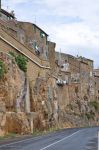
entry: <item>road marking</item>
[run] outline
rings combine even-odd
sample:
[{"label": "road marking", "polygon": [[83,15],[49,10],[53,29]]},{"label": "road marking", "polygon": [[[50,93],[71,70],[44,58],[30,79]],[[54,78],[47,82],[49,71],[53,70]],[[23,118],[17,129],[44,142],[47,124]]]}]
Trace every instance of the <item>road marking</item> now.
[{"label": "road marking", "polygon": [[[15,144],[22,143],[20,142],[24,142],[34,139],[39,139],[43,137],[41,136],[39,137],[35,137],[23,140],[10,143],[9,144],[1,145],[0,148],[8,146]],[[78,132],[82,131],[80,130],[76,132],[71,135],[60,140],[60,142],[64,139],[65,141],[65,139],[70,137],[77,133]],[[59,141],[55,142],[55,143],[59,143]],[[49,147],[51,147],[49,145],[45,148]],[[42,149],[39,150],[44,150],[44,148]],[[42,136],[45,137],[47,135]],[[54,143],[52,144],[50,145],[54,145]]]},{"label": "road marking", "polygon": [[[8,146],[19,143],[28,141],[34,139],[32,140],[36,140],[37,138],[37,140],[43,137],[46,137],[48,135],[46,134],[41,136],[36,137],[28,138],[30,139],[25,139],[23,140],[10,143],[9,144],[1,145],[0,148]],[[49,135],[51,134],[50,132]]]},{"label": "road marking", "polygon": [[[34,137],[27,139],[23,140],[10,143],[9,144],[1,145],[0,148],[8,146],[19,143],[28,141],[34,139],[35,140],[36,139],[40,139],[42,136],[38,137]],[[45,134],[45,136],[46,136],[46,135]]]},{"label": "road marking", "polygon": [[72,134],[60,140],[49,145],[45,147],[40,149],[40,150],[44,150],[56,144],[61,142],[62,141],[66,140],[67,139],[80,132],[82,130],[78,130],[80,131],[75,132]]}]

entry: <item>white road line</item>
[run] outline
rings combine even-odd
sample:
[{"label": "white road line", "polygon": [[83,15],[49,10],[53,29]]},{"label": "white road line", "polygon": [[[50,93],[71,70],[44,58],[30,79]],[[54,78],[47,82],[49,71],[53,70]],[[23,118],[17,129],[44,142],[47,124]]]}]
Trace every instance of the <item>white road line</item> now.
[{"label": "white road line", "polygon": [[56,144],[61,142],[62,141],[66,140],[67,139],[80,132],[82,130],[80,130],[76,132],[60,140],[49,145],[45,147],[40,149],[40,150],[44,150]]},{"label": "white road line", "polygon": [[[0,148],[8,146],[15,144],[22,143],[20,142],[24,142],[34,139],[40,139],[42,136],[38,137],[35,137],[23,140],[15,142],[9,143],[10,144],[1,145]],[[45,147],[42,149],[39,150],[44,150],[44,149],[49,147],[62,141],[63,140],[67,139],[67,138],[71,137],[78,132],[82,131],[80,130],[76,132],[69,136],[62,139],[61,140],[51,144],[46,147]],[[46,136],[45,134],[44,138]]]},{"label": "white road line", "polygon": [[28,141],[33,139],[33,140],[37,139],[37,140],[43,137],[46,137],[47,135],[46,133],[45,135],[36,137],[34,137],[27,139],[23,140],[10,143],[9,144],[1,145],[0,148],[8,146],[19,143]]},{"label": "white road line", "polygon": [[34,139],[35,140],[36,139],[40,139],[42,136],[38,137],[34,137],[27,139],[23,140],[10,143],[9,144],[1,145],[0,148],[8,146],[19,143],[28,141]]}]

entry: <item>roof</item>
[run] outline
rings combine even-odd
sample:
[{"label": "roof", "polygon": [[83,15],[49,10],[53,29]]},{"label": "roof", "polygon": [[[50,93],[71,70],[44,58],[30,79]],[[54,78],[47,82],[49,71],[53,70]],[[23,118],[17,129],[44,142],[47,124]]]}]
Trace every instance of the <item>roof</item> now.
[{"label": "roof", "polygon": [[49,36],[46,32],[36,25],[36,24],[29,22],[17,21],[20,23],[26,23],[31,24],[37,28],[41,31],[47,36]]},{"label": "roof", "polygon": [[1,13],[5,14],[6,16],[11,17],[14,19],[15,19],[15,18],[14,14],[10,13],[3,9],[1,9]]},{"label": "roof", "polygon": [[94,69],[94,73],[96,71],[99,71],[98,67],[97,69]]},{"label": "roof", "polygon": [[43,33],[47,36],[49,36],[47,33],[35,24],[33,23],[34,26],[43,32],[45,32]]},{"label": "roof", "polygon": [[79,61],[82,63],[88,65],[88,63],[81,60]]},{"label": "roof", "polygon": [[56,51],[55,53],[58,54],[62,55],[66,57],[69,57],[75,59],[76,57],[72,55],[65,53]]},{"label": "roof", "polygon": [[[71,58],[78,59],[78,60],[81,59],[87,60],[93,62],[93,60],[86,58],[81,56],[77,57],[70,54],[68,54],[61,52],[61,56],[62,55],[67,56]],[[56,51],[57,54],[60,53],[60,52]]]},{"label": "roof", "polygon": [[81,59],[87,60],[93,62],[93,60],[80,56],[76,58]]}]

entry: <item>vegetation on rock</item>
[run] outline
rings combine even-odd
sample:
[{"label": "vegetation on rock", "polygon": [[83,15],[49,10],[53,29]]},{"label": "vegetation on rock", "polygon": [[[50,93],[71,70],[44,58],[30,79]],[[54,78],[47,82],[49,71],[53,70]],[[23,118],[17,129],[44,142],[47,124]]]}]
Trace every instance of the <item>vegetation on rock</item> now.
[{"label": "vegetation on rock", "polygon": [[15,59],[17,64],[22,71],[27,72],[27,58],[22,55],[18,55]]},{"label": "vegetation on rock", "polygon": [[9,54],[14,57],[16,57],[15,53],[11,51],[10,50]]},{"label": "vegetation on rock", "polygon": [[94,121],[95,113],[91,111],[90,112],[85,114],[88,120],[93,119]]},{"label": "vegetation on rock", "polygon": [[90,102],[90,105],[94,107],[97,112],[99,109],[99,102],[95,101],[91,101],[93,102]]},{"label": "vegetation on rock", "polygon": [[3,61],[0,60],[0,79],[3,78],[5,71],[5,66],[3,62]]},{"label": "vegetation on rock", "polygon": [[28,61],[26,57],[20,54],[19,55],[15,55],[15,52],[14,54],[11,50],[9,53],[9,54],[14,57],[17,64],[22,71],[27,72],[27,63]]}]

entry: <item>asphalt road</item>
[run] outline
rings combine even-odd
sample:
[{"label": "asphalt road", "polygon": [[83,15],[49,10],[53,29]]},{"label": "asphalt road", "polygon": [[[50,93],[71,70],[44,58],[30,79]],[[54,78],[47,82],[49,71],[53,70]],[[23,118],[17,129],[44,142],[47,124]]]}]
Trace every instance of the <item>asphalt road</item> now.
[{"label": "asphalt road", "polygon": [[47,135],[36,137],[31,137],[19,140],[13,141],[14,140],[7,142],[0,142],[0,150],[98,150],[97,141],[98,141],[97,134],[99,130],[99,127],[93,127],[95,128],[91,128],[73,129],[66,129],[52,133],[51,133]]}]

